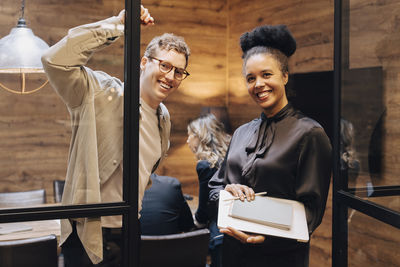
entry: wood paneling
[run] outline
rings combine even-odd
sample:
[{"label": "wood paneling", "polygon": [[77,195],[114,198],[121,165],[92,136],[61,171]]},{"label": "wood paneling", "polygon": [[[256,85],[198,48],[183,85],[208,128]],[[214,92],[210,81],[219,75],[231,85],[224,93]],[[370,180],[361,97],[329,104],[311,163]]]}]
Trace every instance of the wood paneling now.
[{"label": "wood paneling", "polygon": [[[241,53],[238,42],[242,33],[262,24],[287,24],[297,40],[298,48],[290,62],[290,73],[299,73],[328,71],[333,69],[333,0],[289,0],[285,1],[245,0],[144,0],[143,4],[148,8],[156,21],[156,26],[142,28],[141,43],[142,51],[154,35],[170,32],[183,36],[191,48],[188,70],[191,74],[182,84],[176,93],[169,97],[165,102],[171,114],[172,125],[171,148],[166,159],[157,171],[161,175],[176,176],[182,183],[184,192],[196,195],[198,190],[197,174],[195,170],[196,160],[186,144],[186,128],[188,121],[197,117],[203,106],[227,106],[233,129],[259,115],[260,111],[249,97],[243,81]],[[52,179],[62,179],[65,175],[70,135],[69,115],[65,107],[51,87],[48,85],[37,93],[26,96],[17,96],[0,89],[0,191],[17,191],[46,188],[49,202],[53,200]],[[395,0],[378,1],[366,0],[351,1],[350,48],[350,68],[360,68],[382,66],[383,83],[381,96],[383,105],[388,109],[385,121],[386,135],[383,144],[385,178],[377,184],[398,182],[399,162],[397,145],[399,133],[398,122],[400,118],[398,103],[400,40],[398,31],[400,4]],[[125,2],[114,0],[105,1],[81,0],[37,0],[26,2],[25,17],[36,35],[52,45],[65,36],[69,28],[119,14]],[[331,193],[323,222],[314,234],[312,239],[310,266],[331,266]],[[123,58],[124,48],[123,39],[95,55],[89,62],[89,66],[123,79]],[[0,37],[5,36],[17,22],[21,4],[12,0],[1,0],[0,5]],[[353,107],[351,103],[363,97],[368,98],[360,86],[356,90],[345,92],[353,97],[346,100],[351,108],[346,111],[350,115]],[[0,82],[10,85],[19,86],[19,80],[0,74]],[[363,232],[360,236],[360,246],[363,239],[375,242],[381,237],[370,237]],[[35,85],[44,81],[43,77],[32,77],[29,85]],[[361,159],[366,160],[366,147],[360,149]],[[371,129],[367,129],[359,140],[366,140]],[[390,255],[372,254],[367,257],[390,257]],[[362,175],[357,181],[363,183],[368,179]],[[364,124],[356,123],[361,131]],[[362,219],[357,227],[362,228]],[[388,243],[378,243],[384,246]]]},{"label": "wood paneling", "polygon": [[[399,249],[400,239],[399,230],[391,226],[378,221],[355,210],[349,209],[349,226],[348,230],[349,234],[348,248],[349,258],[349,267],[368,266],[382,266],[393,267],[400,266],[400,260],[397,254]],[[396,210],[399,206],[399,198],[384,198],[368,199],[383,206],[389,207]]]},{"label": "wood paneling", "polygon": [[211,1],[174,1],[144,1],[144,3],[151,11],[156,21],[156,26],[148,28],[142,30],[142,46],[144,50],[146,43],[154,36],[167,32],[171,32],[184,37],[191,50],[191,55],[189,62],[188,70],[191,74],[187,79],[183,81],[177,93],[170,96],[165,102],[166,105],[170,111],[173,124],[174,131],[185,134],[188,120],[198,117],[201,106],[222,106],[225,104],[224,99],[226,88],[226,48],[226,21],[227,13],[225,0]]},{"label": "wood paneling", "polygon": [[154,35],[158,35],[164,32],[171,32],[183,36],[191,49],[188,70],[191,74],[181,85],[177,92],[172,95],[164,102],[170,112],[172,125],[171,147],[166,158],[157,171],[158,174],[176,177],[182,182],[183,192],[198,195],[198,189],[197,173],[195,169],[196,161],[186,143],[187,137],[187,125],[189,121],[198,117],[203,106],[225,106],[227,60],[226,47],[227,29],[226,25],[227,15],[227,0],[209,0],[205,1],[199,0],[194,1],[176,0],[173,1],[143,1],[144,5],[152,12],[156,21],[156,26],[148,28],[142,30],[142,46],[143,50],[146,44]]},{"label": "wood paneling", "polygon": [[331,183],[328,196],[325,213],[321,224],[315,231],[312,236],[310,242],[310,261],[309,266],[312,267],[327,266],[332,266],[332,213],[332,183]]},{"label": "wood paneling", "polygon": [[[183,36],[190,47],[192,54],[190,58],[188,70],[191,74],[182,84],[178,92],[165,101],[172,118],[172,135],[170,156],[160,168],[158,173],[177,177],[182,181],[184,190],[197,195],[197,175],[195,171],[196,161],[186,145],[186,128],[188,121],[198,116],[202,106],[221,106],[225,105],[226,83],[226,22],[227,16],[226,1],[143,1],[144,5],[150,10],[156,21],[156,26],[142,28],[141,45],[143,49],[154,36],[168,31]],[[0,137],[1,162],[0,167],[0,190],[5,191],[17,191],[43,187],[47,189],[48,200],[52,202],[52,179],[61,179],[65,176],[70,134],[68,111],[48,84],[45,88],[34,94],[27,96],[13,95],[0,89]],[[91,1],[87,0],[63,1],[40,0],[35,2],[27,1],[25,9],[25,18],[36,35],[52,45],[65,36],[69,28],[99,20],[119,13],[123,6],[123,1]],[[89,62],[90,68],[102,70],[123,80],[123,39],[94,55]],[[10,0],[5,0],[0,2],[0,37],[6,36],[17,21],[20,10],[20,4]],[[8,75],[0,75],[1,82],[10,87],[19,87],[19,79]],[[44,81],[43,74],[40,81]]]},{"label": "wood paneling", "polygon": [[[53,203],[53,179],[65,179],[66,166],[71,133],[69,115],[65,106],[49,84],[42,89],[30,95],[15,95],[0,89],[0,191],[22,191],[42,188],[46,189],[47,201]],[[118,13],[123,7],[123,1],[91,1],[87,0],[73,1],[40,1],[26,1],[25,16],[28,25],[35,34],[51,45],[66,35],[69,28],[82,24],[92,22]],[[118,41],[114,46],[107,48],[90,60],[89,65],[94,69],[101,69],[113,75],[123,79],[123,41]],[[15,25],[20,15],[20,1],[2,0],[0,4],[0,36],[2,37],[8,34]],[[14,75],[0,74],[0,82],[12,88],[20,88],[19,76]],[[27,86],[31,89],[37,87],[46,80],[44,74],[28,75]]]}]

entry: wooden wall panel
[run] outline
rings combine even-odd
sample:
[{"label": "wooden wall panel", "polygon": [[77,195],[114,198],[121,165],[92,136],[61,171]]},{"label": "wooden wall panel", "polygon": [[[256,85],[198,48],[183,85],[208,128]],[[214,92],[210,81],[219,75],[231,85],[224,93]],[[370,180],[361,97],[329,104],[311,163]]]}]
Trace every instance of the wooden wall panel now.
[{"label": "wooden wall panel", "polygon": [[0,89],[0,112],[1,116],[0,123],[0,187],[2,192],[6,191],[11,192],[45,188],[48,201],[53,202],[53,196],[52,181],[55,179],[64,179],[71,131],[67,110],[48,85],[44,88],[35,94],[22,96],[9,93]]},{"label": "wooden wall panel", "polygon": [[[397,254],[399,247],[400,239],[399,230],[391,226],[378,221],[355,210],[349,209],[349,214],[350,214],[348,222],[349,227],[348,254],[349,258],[348,265],[350,267],[367,266],[379,266],[395,267],[400,266],[400,260]],[[399,204],[398,198],[381,198],[374,201],[381,205],[389,207],[398,210]],[[390,205],[391,201],[394,205]]]},{"label": "wooden wall panel", "polygon": [[191,74],[181,85],[177,92],[172,95],[164,102],[171,113],[172,130],[171,147],[166,158],[157,171],[158,174],[176,177],[182,182],[183,192],[198,195],[198,189],[197,173],[195,169],[196,161],[186,143],[187,137],[187,125],[189,121],[198,117],[203,106],[224,106],[226,91],[227,52],[226,47],[227,29],[226,25],[227,15],[227,9],[226,0],[203,1],[199,0],[193,1],[175,0],[173,1],[144,1],[145,5],[150,9],[156,20],[156,26],[142,30],[142,46],[144,50],[146,44],[154,35],[158,35],[164,32],[171,32],[184,37],[190,48],[192,54],[189,60],[188,70]]},{"label": "wooden wall panel", "polygon": [[[191,189],[197,181],[195,170],[196,161],[186,145],[186,128],[188,121],[197,117],[203,106],[221,106],[225,105],[226,83],[226,13],[226,1],[143,1],[144,5],[150,10],[156,21],[156,26],[142,28],[141,45],[143,50],[153,36],[168,32],[183,36],[190,47],[192,54],[190,58],[188,70],[193,74],[185,80],[177,93],[164,102],[171,112],[174,133],[176,137],[171,140],[170,156],[159,169],[159,174],[174,176],[182,180],[187,191],[197,195],[197,189]],[[1,153],[0,188],[4,191],[14,191],[44,187],[48,190],[48,199],[52,200],[51,180],[62,179],[65,175],[70,133],[68,112],[49,85],[37,93],[23,97],[10,94],[0,90],[1,103],[7,103],[0,107],[0,114],[2,114],[0,134],[5,137],[0,143],[1,150],[9,153]],[[94,22],[107,17],[118,14],[123,7],[123,1],[114,1],[69,0],[59,1],[38,0],[34,2],[27,1],[25,9],[25,18],[36,35],[52,45],[66,35],[68,29],[82,24]],[[95,54],[89,62],[90,68],[102,70],[123,80],[123,40],[119,41],[101,52]],[[20,5],[10,0],[0,2],[0,37],[5,36],[16,23],[19,16]],[[2,82],[9,85],[19,82],[3,76]],[[17,106],[23,108],[20,113],[14,111]],[[34,106],[40,102],[40,110]],[[29,131],[23,130],[29,127]]]},{"label": "wooden wall panel", "polygon": [[332,266],[332,191],[333,185],[331,181],[325,213],[321,224],[315,231],[312,236],[310,243],[310,253],[309,266],[312,267],[327,266]]},{"label": "wooden wall panel", "polygon": [[[45,188],[48,202],[53,202],[53,188],[52,183],[54,179],[65,179],[65,174],[71,133],[69,113],[50,85],[46,85],[43,89],[30,95],[15,95],[0,89],[0,191],[20,191]],[[28,25],[35,34],[51,45],[55,43],[67,34],[68,29],[81,24],[93,22],[118,13],[123,7],[123,1],[93,1],[89,0],[69,1],[39,1],[26,1],[25,16]],[[107,48],[90,60],[89,66],[95,69],[101,69],[123,80],[123,41],[119,41],[111,47]],[[7,35],[16,24],[20,14],[20,1],[2,0],[0,4],[0,37]],[[12,88],[19,88],[20,84],[19,77],[14,75],[0,74],[0,82]],[[27,88],[35,88],[45,81],[45,74],[28,75]]]},{"label": "wooden wall panel", "polygon": [[225,104],[224,99],[226,87],[226,9],[225,0],[220,1],[149,1],[144,3],[150,9],[156,20],[156,26],[148,28],[142,30],[142,46],[144,51],[145,46],[152,37],[167,32],[171,32],[184,37],[190,48],[192,54],[189,60],[188,70],[191,74],[187,79],[183,81],[177,93],[173,94],[165,102],[171,113],[171,117],[174,123],[174,130],[180,132],[186,133],[186,128],[188,119],[192,119],[198,116],[199,108],[192,108],[194,107],[215,105],[222,106]]},{"label": "wooden wall panel", "polygon": [[[196,118],[204,106],[227,106],[233,129],[258,116],[260,112],[249,97],[243,81],[241,53],[238,42],[242,33],[262,24],[287,24],[297,40],[298,48],[290,63],[290,73],[300,73],[333,70],[333,0],[291,0],[285,1],[271,0],[267,2],[263,0],[144,0],[143,4],[148,7],[156,21],[156,25],[142,29],[141,42],[142,51],[154,35],[170,32],[183,36],[192,50],[188,70],[191,74],[182,84],[180,89],[165,102],[171,114],[172,125],[171,148],[166,159],[158,170],[159,174],[177,177],[182,183],[184,192],[196,195],[198,190],[197,175],[195,170],[196,160],[186,144],[186,126],[189,120]],[[65,107],[48,84],[40,92],[27,96],[17,96],[0,89],[0,191],[18,191],[46,187],[49,201],[52,201],[52,179],[61,179],[65,176],[70,134],[69,116]],[[383,102],[388,108],[386,123],[387,135],[384,143],[386,176],[391,178],[385,181],[397,182],[399,170],[397,144],[399,131],[396,126],[399,119],[398,100],[400,40],[398,32],[400,7],[397,0],[378,1],[366,0],[351,1],[352,8],[350,54],[350,68],[379,66],[383,68]],[[52,45],[65,36],[69,28],[119,14],[125,2],[114,0],[104,1],[82,0],[37,0],[26,2],[25,16],[34,33]],[[331,194],[323,222],[314,235],[312,241],[310,266],[329,266],[331,262]],[[95,55],[89,62],[89,67],[102,70],[123,80],[123,39]],[[1,0],[0,5],[0,37],[5,36],[17,22],[21,4],[12,0]],[[18,86],[19,81],[0,75],[0,82]]]},{"label": "wooden wall panel", "polygon": [[[398,152],[398,138],[400,131],[397,123],[400,118],[398,101],[399,97],[398,91],[399,85],[400,34],[398,30],[400,25],[398,15],[400,11],[400,1],[359,1],[350,2],[349,41],[349,75],[344,75],[344,85],[342,109],[342,114],[353,122],[357,138],[355,140],[355,148],[361,163],[361,172],[359,177],[353,184],[365,187],[367,182],[377,185],[395,185],[400,183],[398,176],[400,170],[398,166],[399,159]],[[381,168],[380,173],[372,174],[368,173],[372,167],[367,157],[372,155],[371,145],[375,148],[379,147],[381,154],[379,155]],[[381,118],[382,122],[381,136],[374,135]],[[364,70],[364,75],[354,75]],[[372,72],[367,74],[368,69]]]},{"label": "wooden wall panel", "polygon": [[[393,0],[382,1],[364,0],[353,0],[350,4],[350,30],[349,34],[350,40],[350,45],[349,49],[350,57],[350,68],[357,68],[378,66],[382,66],[382,57],[389,55],[391,57],[400,55],[398,46],[391,42],[399,38],[399,19],[397,15],[400,11],[400,6],[399,1]],[[387,45],[393,46],[389,49]]]}]

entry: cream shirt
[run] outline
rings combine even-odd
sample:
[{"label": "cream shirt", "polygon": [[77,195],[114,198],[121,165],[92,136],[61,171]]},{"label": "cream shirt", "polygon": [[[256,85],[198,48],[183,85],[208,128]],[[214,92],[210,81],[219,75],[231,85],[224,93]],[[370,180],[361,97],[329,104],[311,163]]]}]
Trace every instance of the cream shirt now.
[{"label": "cream shirt", "polygon": [[[160,147],[161,140],[160,135],[153,134],[159,132],[158,125],[158,121],[157,110],[151,108],[146,102],[142,100],[141,103],[140,116],[141,114],[140,124],[139,147],[139,176],[142,183],[139,183],[138,206],[140,212],[142,205],[142,201],[145,190],[147,186],[150,186],[151,182],[149,177],[150,177],[153,167],[157,162],[161,156],[161,145]],[[149,181],[146,183],[143,181]]]}]

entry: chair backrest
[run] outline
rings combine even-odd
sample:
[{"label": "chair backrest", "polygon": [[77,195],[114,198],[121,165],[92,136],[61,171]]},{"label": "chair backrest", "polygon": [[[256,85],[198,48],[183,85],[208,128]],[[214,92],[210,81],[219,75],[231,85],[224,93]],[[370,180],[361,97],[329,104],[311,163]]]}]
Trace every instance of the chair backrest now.
[{"label": "chair backrest", "polygon": [[54,199],[55,203],[57,203],[61,202],[64,189],[65,180],[54,180],[53,183],[54,195]]},{"label": "chair backrest", "polygon": [[57,267],[58,262],[57,253],[57,237],[54,235],[48,235],[48,236],[26,239],[10,241],[0,241],[0,267],[29,267],[33,266],[48,267]]},{"label": "chair backrest", "polygon": [[37,190],[28,191],[20,192],[6,192],[0,193],[0,208],[13,207],[19,207],[36,205],[46,203],[46,194],[45,189],[41,189]]},{"label": "chair backrest", "polygon": [[141,236],[140,257],[140,267],[157,267],[161,266],[166,267],[178,267],[182,266],[189,267],[204,267],[206,264],[206,259],[208,250],[209,236],[209,230],[207,229],[194,230],[196,231],[177,234],[152,236]]}]

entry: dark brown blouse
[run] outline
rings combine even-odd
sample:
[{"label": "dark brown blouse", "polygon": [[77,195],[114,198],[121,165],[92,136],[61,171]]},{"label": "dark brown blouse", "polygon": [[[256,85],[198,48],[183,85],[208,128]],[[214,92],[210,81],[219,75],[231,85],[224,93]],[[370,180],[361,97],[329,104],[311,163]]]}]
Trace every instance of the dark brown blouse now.
[{"label": "dark brown blouse", "polygon": [[238,128],[233,135],[226,158],[221,167],[212,178],[209,183],[210,189],[210,200],[215,201],[219,198],[219,192],[227,184],[235,183],[247,185],[257,192],[267,191],[267,196],[296,200],[304,203],[310,235],[321,222],[324,213],[331,175],[331,144],[322,127],[315,121],[307,117],[288,104],[272,118],[268,118],[262,113],[260,117]]}]

